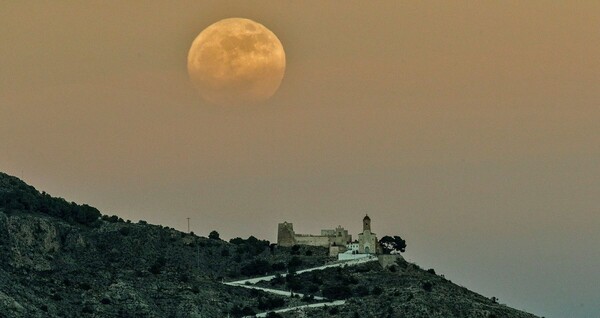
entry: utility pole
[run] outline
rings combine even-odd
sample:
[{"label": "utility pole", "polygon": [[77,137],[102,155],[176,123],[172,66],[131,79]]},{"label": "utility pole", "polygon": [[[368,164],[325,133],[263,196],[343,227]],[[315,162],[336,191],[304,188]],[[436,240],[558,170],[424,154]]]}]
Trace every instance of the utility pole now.
[{"label": "utility pole", "polygon": [[187,217],[187,232],[189,235],[190,231],[190,219],[191,218]]}]

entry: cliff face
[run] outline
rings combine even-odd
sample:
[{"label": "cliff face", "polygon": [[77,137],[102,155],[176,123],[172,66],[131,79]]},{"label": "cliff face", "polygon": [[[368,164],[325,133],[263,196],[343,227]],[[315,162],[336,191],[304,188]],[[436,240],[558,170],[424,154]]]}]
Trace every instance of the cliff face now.
[{"label": "cliff face", "polygon": [[[107,222],[95,228],[87,228],[73,225],[45,216],[0,212],[0,248],[2,256],[0,260],[0,317],[79,317],[83,315],[135,317],[200,317],[203,312],[205,317],[218,317],[229,310],[227,301],[253,299],[248,291],[229,288],[221,284],[207,274],[212,264],[204,258],[199,271],[192,263],[195,250],[191,243],[202,239],[194,237],[184,237],[172,230],[149,226],[145,229],[136,229],[148,235],[135,236],[136,227],[145,227],[131,224],[115,224]],[[209,298],[226,300],[221,304],[215,301],[209,302]],[[178,239],[171,241],[170,232]],[[171,249],[163,240],[175,246]]]},{"label": "cliff face", "polygon": [[[303,304],[310,300],[275,296],[243,288],[223,285],[221,281],[245,277],[323,265],[327,260],[327,249],[307,246],[278,247],[252,237],[245,239],[236,238],[229,243],[216,239],[210,239],[143,222],[133,223],[114,217],[102,216],[92,207],[71,203],[41,193],[17,179],[0,173],[0,317],[228,317],[239,317],[272,309]],[[504,317],[527,318],[534,316],[502,305],[454,284],[444,278],[401,260],[384,268],[377,262],[361,267],[322,271],[299,275],[267,285],[271,288],[292,289],[306,293],[347,300],[347,304],[338,308],[306,310],[307,317]],[[285,317],[296,317],[288,312]]]},{"label": "cliff face", "polygon": [[16,269],[23,269],[39,271],[46,271],[52,269],[54,256],[60,253],[62,248],[71,249],[84,248],[84,242],[82,236],[76,233],[69,234],[69,226],[45,218],[22,215],[18,216],[9,216],[4,213],[0,213],[0,241],[3,248],[3,258],[2,262]]},{"label": "cliff face", "polygon": [[[16,178],[0,173],[0,318],[12,317],[225,317],[231,313],[239,314],[244,307],[246,313],[259,312],[258,302],[278,298],[247,289],[230,287],[222,284],[222,280],[253,273],[253,264],[259,261],[268,266],[267,270],[284,269],[291,256],[290,250],[269,248],[269,243],[252,237],[246,240],[237,239],[235,244],[177,231],[171,228],[148,224],[143,221],[133,223],[116,217],[100,216],[96,209],[85,205],[79,205],[41,193]],[[326,251],[314,250],[310,256],[301,256],[306,266],[322,264],[326,258]],[[286,300],[279,305],[287,306],[297,300]]]}]

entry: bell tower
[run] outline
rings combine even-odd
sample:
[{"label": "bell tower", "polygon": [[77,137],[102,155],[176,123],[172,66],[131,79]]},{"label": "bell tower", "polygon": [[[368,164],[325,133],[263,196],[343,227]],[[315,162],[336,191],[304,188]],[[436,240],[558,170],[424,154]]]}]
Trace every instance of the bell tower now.
[{"label": "bell tower", "polygon": [[370,232],[371,230],[371,220],[367,213],[363,219],[363,232],[368,231]]}]

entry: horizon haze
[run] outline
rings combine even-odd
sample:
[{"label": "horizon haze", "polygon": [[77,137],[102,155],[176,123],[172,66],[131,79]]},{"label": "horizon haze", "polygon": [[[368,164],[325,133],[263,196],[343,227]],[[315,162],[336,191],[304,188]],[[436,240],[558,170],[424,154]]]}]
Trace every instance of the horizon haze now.
[{"label": "horizon haze", "polygon": [[[546,317],[592,317],[600,311],[600,248],[600,89],[600,2],[499,1],[495,2],[368,2],[182,1],[175,3],[145,3],[110,1],[100,3],[19,1],[3,3],[0,15],[0,119],[0,171],[17,176],[41,191],[99,208],[102,213],[187,230],[187,217],[191,218],[191,231],[204,236],[216,229],[224,239],[253,235],[275,242],[278,222],[292,222],[297,233],[313,233],[340,225],[357,234],[365,212],[372,218],[372,230],[379,235],[399,235],[407,241],[406,258],[455,282],[513,307]],[[225,107],[206,104],[190,84],[186,68],[188,49],[199,32],[216,21],[232,17],[248,18],[264,25],[279,37],[286,54],[285,74],[276,95],[262,104]]]}]

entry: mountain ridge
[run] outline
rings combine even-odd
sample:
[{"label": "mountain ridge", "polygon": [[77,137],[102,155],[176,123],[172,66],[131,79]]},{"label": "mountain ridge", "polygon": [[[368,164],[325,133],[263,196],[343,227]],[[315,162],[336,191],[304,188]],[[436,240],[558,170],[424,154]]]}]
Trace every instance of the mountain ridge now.
[{"label": "mountain ridge", "polygon": [[[252,237],[246,239],[236,238],[226,242],[215,237],[208,238],[141,221],[136,223],[105,215],[91,206],[78,204],[40,192],[15,177],[0,172],[0,264],[0,317],[205,317],[250,316],[257,313],[314,302],[311,298],[285,297],[223,284],[222,281],[262,275],[266,272],[273,274],[291,272],[286,278],[260,284],[332,299],[346,299],[344,306],[308,309],[304,314],[308,317],[504,317],[526,318],[536,316],[498,304],[496,299],[484,297],[452,283],[432,270],[426,271],[413,264],[400,259],[390,266],[384,267],[378,262],[352,267],[297,274],[296,270],[322,265],[331,261],[325,248],[302,246],[286,248]],[[272,317],[297,317],[291,312]]]}]

